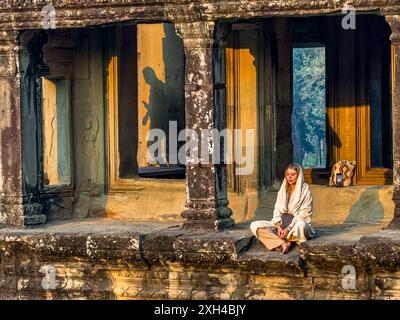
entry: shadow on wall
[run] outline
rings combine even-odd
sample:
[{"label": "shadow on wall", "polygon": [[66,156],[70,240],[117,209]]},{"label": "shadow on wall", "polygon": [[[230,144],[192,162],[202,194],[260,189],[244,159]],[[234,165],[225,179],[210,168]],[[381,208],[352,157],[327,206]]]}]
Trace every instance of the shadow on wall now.
[{"label": "shadow on wall", "polygon": [[[184,127],[183,50],[182,40],[176,35],[174,25],[164,23],[160,29],[165,31],[154,35],[153,41],[160,43],[157,54],[160,58],[152,64],[144,64],[138,69],[136,39],[136,29],[131,26],[123,26],[116,30],[109,30],[107,37],[119,39],[116,43],[119,64],[118,71],[118,111],[121,115],[118,119],[118,140],[120,155],[119,179],[137,178],[137,148],[138,128],[146,121],[154,128],[166,129],[168,138],[168,120],[177,120],[179,130]],[[79,187],[74,208],[74,216],[79,218],[105,216],[120,219],[162,220],[179,220],[185,203],[185,183],[171,181],[169,192],[161,190],[156,180],[152,186],[152,179],[148,179],[146,186],[132,192],[117,194],[105,194],[102,189],[104,182],[103,177],[97,177],[94,171],[103,172],[102,156],[97,162],[97,151],[101,156],[104,152],[101,139],[104,120],[102,112],[97,111],[98,121],[89,121],[90,115],[85,115],[84,110],[103,109],[97,102],[101,96],[98,89],[103,82],[102,69],[102,54],[104,47],[92,47],[88,45],[77,52],[77,56],[82,57],[81,50],[89,57],[85,60],[76,58],[78,64],[75,69],[90,69],[82,80],[75,82],[75,91],[79,92],[74,101],[80,112],[77,117],[82,124],[90,123],[85,128],[77,132],[78,158],[77,162]],[[143,82],[150,87],[149,97],[145,96],[145,107],[138,95],[137,77],[143,77]],[[153,47],[145,45],[140,55],[149,61],[154,52]],[[90,153],[85,154],[81,151],[82,146],[79,142],[86,133],[86,147],[93,147]],[[156,72],[158,65],[165,73],[165,80]],[[104,64],[105,69],[110,66],[112,55]],[[138,119],[138,106],[144,112]],[[178,59],[182,59],[182,64],[177,64]],[[94,37],[90,37],[89,45],[93,41]],[[149,193],[150,188],[153,192]]]},{"label": "shadow on wall", "polygon": [[[162,51],[165,79],[165,83],[158,78],[155,70],[150,66],[144,67],[142,71],[145,82],[150,86],[149,101],[141,101],[146,111],[139,125],[146,126],[149,121],[151,129],[161,129],[166,135],[165,147],[166,157],[166,162],[169,163],[169,121],[176,121],[178,133],[185,128],[184,89],[184,55],[183,42],[181,38],[176,35],[174,24],[163,23],[163,27],[165,36],[162,40]],[[147,147],[154,143],[149,141]],[[180,146],[178,141],[178,151]],[[176,63],[180,61],[183,63]]]},{"label": "shadow on wall", "polygon": [[[166,141],[164,141],[166,148],[166,159],[163,159],[168,162],[169,147],[168,140],[168,120],[169,108],[166,97],[166,90],[164,82],[159,79],[158,78],[153,68],[149,67],[145,67],[143,70],[143,74],[145,82],[150,86],[149,102],[142,101],[144,107],[146,112],[141,122],[142,123],[138,125],[146,126],[149,121],[150,125],[150,130],[159,129],[166,133]],[[147,141],[147,148],[154,143],[151,141]],[[162,155],[156,155],[159,157]]]},{"label": "shadow on wall", "polygon": [[348,216],[345,221],[345,223],[349,222],[368,223],[372,222],[375,223],[383,222],[385,215],[385,209],[380,199],[380,191],[382,188],[378,186],[368,188],[362,193],[358,201],[352,206]]}]

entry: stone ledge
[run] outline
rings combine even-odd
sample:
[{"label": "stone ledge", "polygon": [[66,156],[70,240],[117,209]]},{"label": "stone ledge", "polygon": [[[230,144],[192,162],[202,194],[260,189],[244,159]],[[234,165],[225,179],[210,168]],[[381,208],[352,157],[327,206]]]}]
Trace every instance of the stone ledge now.
[{"label": "stone ledge", "polygon": [[5,255],[10,255],[14,252],[24,252],[47,257],[86,257],[95,260],[106,260],[121,259],[140,262],[142,259],[139,246],[140,238],[144,236],[138,233],[134,233],[127,235],[115,235],[77,234],[61,233],[55,234],[39,233],[34,235],[24,235],[12,234],[5,236],[0,234],[0,252]]},{"label": "stone ledge", "polygon": [[281,252],[267,251],[265,247],[260,243],[257,243],[241,256],[238,259],[238,266],[245,272],[253,273],[263,275],[269,275],[280,276],[285,275],[291,277],[306,277],[306,267],[303,260],[300,257],[298,248],[291,250],[287,255],[282,255]]},{"label": "stone ledge", "polygon": [[189,263],[200,264],[209,263],[213,264],[217,263],[222,264],[235,264],[239,256],[251,246],[253,240],[253,236],[248,228],[235,227],[231,229],[223,231],[196,231],[198,232],[189,231],[177,239],[175,243],[175,249],[179,260],[184,263]]},{"label": "stone ledge", "polygon": [[284,274],[298,277],[305,276],[310,269],[326,270],[330,272],[340,272],[343,264],[353,264],[364,269],[368,267],[377,266],[396,268],[400,263],[400,232],[392,230],[377,231],[377,226],[344,226],[326,235],[323,228],[319,229],[320,235],[313,240],[305,242],[285,256],[277,252],[268,252],[252,235],[246,223],[224,231],[205,231],[184,229],[173,223],[134,223],[118,222],[107,219],[88,219],[61,223],[51,223],[40,227],[21,229],[6,228],[0,229],[0,254],[7,256],[17,252],[24,252],[47,257],[78,257],[93,260],[120,260],[148,265],[176,261],[184,265],[219,265],[229,267],[240,267],[243,271],[268,275]]},{"label": "stone ledge", "polygon": [[[3,277],[0,287],[0,298],[52,298],[133,299],[141,298],[186,299],[274,299],[279,298],[298,299],[348,299],[400,298],[398,258],[400,231],[385,230],[377,233],[377,226],[350,226],[327,230],[317,228],[320,236],[293,249],[286,256],[276,252],[269,252],[251,235],[248,225],[243,224],[222,232],[189,231],[171,223],[138,223],[100,219],[86,219],[81,221],[72,221],[61,223],[50,223],[44,226],[26,229],[0,228],[0,273]],[[47,291],[42,288],[43,273],[39,270],[47,264],[57,269],[57,290]],[[345,290],[342,286],[343,277],[342,268],[344,264],[354,264],[357,271],[357,289]]]},{"label": "stone ledge", "polygon": [[320,237],[304,243],[300,246],[301,257],[307,264],[308,268],[316,269],[320,272],[323,271],[336,272],[340,273],[344,265],[352,265],[359,271],[368,272],[373,268],[384,268],[388,271],[392,270],[394,272],[400,269],[400,230],[376,230],[377,226],[365,225],[356,227],[352,230],[345,232],[339,232],[329,235]]},{"label": "stone ledge", "polygon": [[382,230],[382,231],[368,235],[362,237],[354,249],[362,255],[365,264],[372,268],[382,268],[391,269],[394,271],[400,269],[400,230]]},{"label": "stone ledge", "polygon": [[132,262],[148,264],[159,263],[167,261],[178,261],[182,263],[197,265],[206,263],[211,264],[219,263],[234,264],[240,254],[251,245],[253,238],[248,228],[236,228],[226,231],[204,231],[183,229],[173,223],[129,223],[117,222],[106,219],[91,219],[60,223],[50,223],[42,227],[21,229],[7,228],[0,229],[0,253],[6,256],[17,252],[21,252],[50,257],[81,257],[93,260],[116,260],[120,259]]},{"label": "stone ledge", "polygon": [[247,224],[239,225],[234,228],[223,231],[207,231],[183,229],[178,225],[170,223],[130,223],[123,225],[107,225],[108,221],[97,220],[93,219],[89,224],[86,220],[81,221],[83,225],[79,226],[78,221],[73,223],[50,223],[44,226],[35,228],[19,229],[5,228],[0,230],[0,255],[11,256],[17,253],[29,256],[39,256],[43,259],[49,259],[53,260],[78,258],[93,262],[110,261],[124,261],[149,268],[155,265],[164,265],[176,262],[185,267],[199,267],[212,270],[216,266],[226,268],[234,268],[236,272],[266,275],[276,275],[294,277],[304,277],[304,267],[297,251],[293,249],[288,255],[284,256],[277,252],[269,252],[260,244],[254,245],[257,241],[250,231]]}]

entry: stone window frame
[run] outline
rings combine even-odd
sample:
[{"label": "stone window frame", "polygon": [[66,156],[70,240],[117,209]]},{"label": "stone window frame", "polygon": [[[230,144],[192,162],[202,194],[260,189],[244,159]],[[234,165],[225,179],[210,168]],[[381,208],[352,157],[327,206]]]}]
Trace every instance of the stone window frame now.
[{"label": "stone window frame", "polygon": [[[266,189],[273,185],[276,178],[276,153],[274,149],[276,142],[275,132],[276,122],[276,112],[275,77],[271,75],[276,72],[276,63],[273,56],[273,52],[272,24],[270,20],[263,20],[255,19],[250,21],[231,23],[228,39],[228,48],[225,48],[225,55],[226,63],[225,68],[226,72],[225,76],[227,85],[226,106],[226,114],[227,128],[231,130],[238,129],[237,120],[240,115],[239,99],[237,89],[237,82],[239,77],[239,57],[240,53],[234,50],[240,49],[237,45],[239,41],[239,35],[237,32],[249,30],[258,33],[259,41],[257,49],[257,55],[261,61],[259,63],[259,68],[266,74],[271,74],[270,78],[261,77],[256,84],[257,88],[257,100],[260,99],[256,106],[257,114],[256,145],[254,146],[257,156],[254,163],[257,172],[252,182],[247,181],[250,179],[235,174],[235,163],[227,165],[227,170],[228,188],[229,192],[240,194],[246,189],[246,185],[251,185],[259,190]],[[272,51],[270,55],[265,48]],[[266,96],[270,96],[270,100],[267,99]]]},{"label": "stone window frame", "polygon": [[[106,173],[105,194],[113,194],[140,191],[147,188],[148,189],[155,188],[167,192],[173,187],[184,187],[187,179],[170,179],[145,177],[123,178],[119,177],[119,172],[118,165],[119,161],[118,156],[119,152],[118,141],[119,136],[118,129],[118,100],[117,96],[118,92],[117,88],[118,82],[118,69],[117,60],[114,56],[108,64],[107,63],[111,55],[116,53],[116,47],[114,42],[110,40],[110,36],[105,30],[104,35],[105,43],[103,56],[104,72],[104,88],[105,126],[105,142],[106,150],[105,154],[106,166]],[[108,32],[113,32],[115,25],[110,28]]]},{"label": "stone window frame", "polygon": [[[65,197],[73,197],[75,190],[75,168],[74,163],[75,159],[74,140],[75,137],[73,127],[74,120],[73,103],[73,77],[70,71],[72,60],[69,62],[64,62],[63,69],[56,72],[51,72],[51,64],[45,60],[47,50],[51,50],[60,44],[51,32],[45,31],[41,31],[46,33],[47,43],[40,48],[40,50],[36,50],[35,54],[31,57],[35,72],[32,80],[34,88],[36,121],[37,157],[38,164],[37,165],[38,170],[37,175],[37,185],[39,196],[44,198]],[[44,185],[44,160],[43,117],[43,97],[42,78],[57,80],[69,80],[69,111],[70,115],[69,119],[70,159],[70,180],[69,184],[50,185]],[[73,40],[64,47],[72,51],[73,48]]]},{"label": "stone window frame", "polygon": [[[43,195],[51,195],[56,194],[62,196],[73,196],[74,192],[75,179],[74,170],[74,162],[75,156],[74,143],[73,122],[74,124],[73,115],[72,93],[73,83],[72,75],[62,74],[48,74],[44,73],[44,74],[37,75],[36,79],[37,87],[37,102],[38,107],[37,111],[38,115],[37,119],[39,131],[38,129],[39,167],[39,183],[40,193]],[[50,185],[44,185],[44,154],[43,121],[43,94],[42,77],[51,80],[66,80],[70,83],[68,84],[70,97],[69,102],[69,111],[70,115],[69,120],[69,128],[70,150],[69,156],[70,158],[70,181],[68,184]]]},{"label": "stone window frame", "polygon": [[[328,41],[326,37],[327,31],[327,23],[325,20],[325,16],[312,16],[314,19],[314,25],[320,25],[321,29],[317,32],[308,30],[307,32],[303,32],[299,35],[297,32],[293,32],[292,41],[292,50],[295,48],[323,47],[325,51],[325,80],[326,86],[325,113],[328,113],[328,98],[327,94],[328,90]],[[326,138],[325,140],[327,152],[325,167],[321,168],[303,168],[305,180],[313,184],[326,184],[330,175],[330,169],[333,161],[330,157],[332,146],[332,138],[329,133],[327,121],[325,124],[326,128]],[[300,21],[310,17],[299,17]],[[294,83],[293,74],[294,70],[292,70],[291,78]],[[293,103],[293,109],[294,107],[294,100]]]},{"label": "stone window frame", "polygon": [[[355,124],[357,133],[356,138],[357,143],[355,148],[356,158],[350,160],[356,160],[357,164],[353,185],[388,185],[392,184],[393,172],[391,168],[375,168],[371,167],[369,155],[370,134],[369,123],[370,116],[366,106],[356,108]],[[334,77],[328,75],[335,73],[332,71],[333,65],[330,60],[334,54],[333,38],[328,35],[332,32],[332,22],[325,22],[325,37],[326,75],[326,85],[327,91],[326,104],[327,106],[326,113],[328,117],[333,125],[332,127],[336,133],[340,120],[338,114],[339,110],[328,106],[335,105],[335,82]],[[327,121],[327,168],[310,168],[304,169],[305,180],[309,183],[314,184],[325,184],[331,173],[330,169],[337,160],[341,159],[339,150],[335,145],[335,137],[330,133],[329,124]],[[355,82],[357,87],[362,87],[364,83],[365,66],[360,69],[360,74],[356,75]],[[356,99],[359,99],[367,94],[365,90],[359,89],[356,95]],[[392,43],[391,63],[393,68],[393,60],[394,56]],[[359,20],[358,22],[363,30],[363,21]],[[363,47],[366,41],[358,40]],[[371,14],[380,15],[376,12]],[[358,49],[358,53],[363,52]]]}]

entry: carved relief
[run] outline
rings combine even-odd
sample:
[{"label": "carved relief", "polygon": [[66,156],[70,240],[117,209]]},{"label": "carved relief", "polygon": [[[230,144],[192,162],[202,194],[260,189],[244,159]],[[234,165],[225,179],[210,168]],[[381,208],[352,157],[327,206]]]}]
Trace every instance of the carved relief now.
[{"label": "carved relief", "polygon": [[82,161],[81,175],[82,181],[78,190],[91,196],[98,196],[100,193],[100,188],[96,183],[99,177],[99,162],[100,158],[99,151],[96,145],[99,129],[99,120],[97,114],[93,111],[89,111],[86,115],[83,121],[84,126],[83,129],[83,135],[80,142],[81,143],[82,151],[83,156]]}]

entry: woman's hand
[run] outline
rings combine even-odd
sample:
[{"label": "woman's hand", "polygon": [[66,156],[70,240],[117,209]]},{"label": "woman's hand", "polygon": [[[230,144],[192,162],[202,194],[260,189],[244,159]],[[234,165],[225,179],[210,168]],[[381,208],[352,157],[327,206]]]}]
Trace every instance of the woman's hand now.
[{"label": "woman's hand", "polygon": [[289,232],[289,228],[286,228],[282,230],[282,237],[280,238],[286,238]]},{"label": "woman's hand", "polygon": [[284,231],[279,223],[277,226],[278,236],[281,238],[285,237],[284,236]]}]

